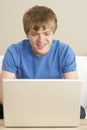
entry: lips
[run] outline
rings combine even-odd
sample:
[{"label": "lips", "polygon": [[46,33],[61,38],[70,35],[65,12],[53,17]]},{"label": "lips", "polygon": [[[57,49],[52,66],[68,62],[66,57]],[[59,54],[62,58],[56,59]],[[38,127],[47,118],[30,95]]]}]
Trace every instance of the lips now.
[{"label": "lips", "polygon": [[38,48],[38,49],[42,49],[47,45],[45,44],[36,44]]}]

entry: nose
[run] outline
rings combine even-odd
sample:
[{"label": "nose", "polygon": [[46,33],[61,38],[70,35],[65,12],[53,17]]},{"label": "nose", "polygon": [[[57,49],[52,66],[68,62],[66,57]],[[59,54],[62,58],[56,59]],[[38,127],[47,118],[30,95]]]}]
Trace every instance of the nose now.
[{"label": "nose", "polygon": [[43,34],[40,34],[38,37],[38,42],[43,42],[45,38]]}]

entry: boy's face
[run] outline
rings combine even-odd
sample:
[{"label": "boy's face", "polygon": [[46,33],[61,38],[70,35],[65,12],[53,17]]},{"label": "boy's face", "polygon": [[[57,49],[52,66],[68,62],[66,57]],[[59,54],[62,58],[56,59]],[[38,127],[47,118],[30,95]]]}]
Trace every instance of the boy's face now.
[{"label": "boy's face", "polygon": [[38,56],[41,56],[46,54],[46,52],[47,54],[50,49],[50,47],[52,43],[53,35],[53,31],[52,30],[48,28],[44,30],[45,29],[41,28],[37,31],[36,31],[32,29],[31,28],[27,36],[30,40],[30,41],[32,48],[33,52]]}]

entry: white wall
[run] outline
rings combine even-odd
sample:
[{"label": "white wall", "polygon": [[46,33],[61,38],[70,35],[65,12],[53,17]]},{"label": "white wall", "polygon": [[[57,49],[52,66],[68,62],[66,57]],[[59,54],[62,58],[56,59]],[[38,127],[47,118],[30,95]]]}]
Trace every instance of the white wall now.
[{"label": "white wall", "polygon": [[34,5],[45,5],[53,9],[57,15],[58,19],[58,28],[55,37],[56,39],[60,39],[61,41],[69,43],[72,47],[77,55],[85,55],[87,56],[87,17],[87,0],[0,0],[0,54],[4,54],[6,50],[7,47],[11,44],[15,42],[18,42],[24,38],[26,38],[26,37],[23,30],[22,21],[22,17],[24,13],[26,10]]}]

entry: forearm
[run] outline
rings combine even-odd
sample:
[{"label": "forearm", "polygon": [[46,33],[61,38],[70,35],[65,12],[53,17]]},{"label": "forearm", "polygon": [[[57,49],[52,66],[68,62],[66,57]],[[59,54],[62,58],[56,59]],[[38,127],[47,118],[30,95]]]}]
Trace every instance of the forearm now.
[{"label": "forearm", "polygon": [[64,73],[64,78],[67,79],[78,79],[78,73],[75,71],[72,72]]},{"label": "forearm", "polygon": [[5,79],[15,79],[16,78],[15,74],[10,72],[4,71],[2,70],[0,77],[0,104],[4,103],[3,102],[3,91],[2,86],[3,88],[2,84],[2,80]]}]

